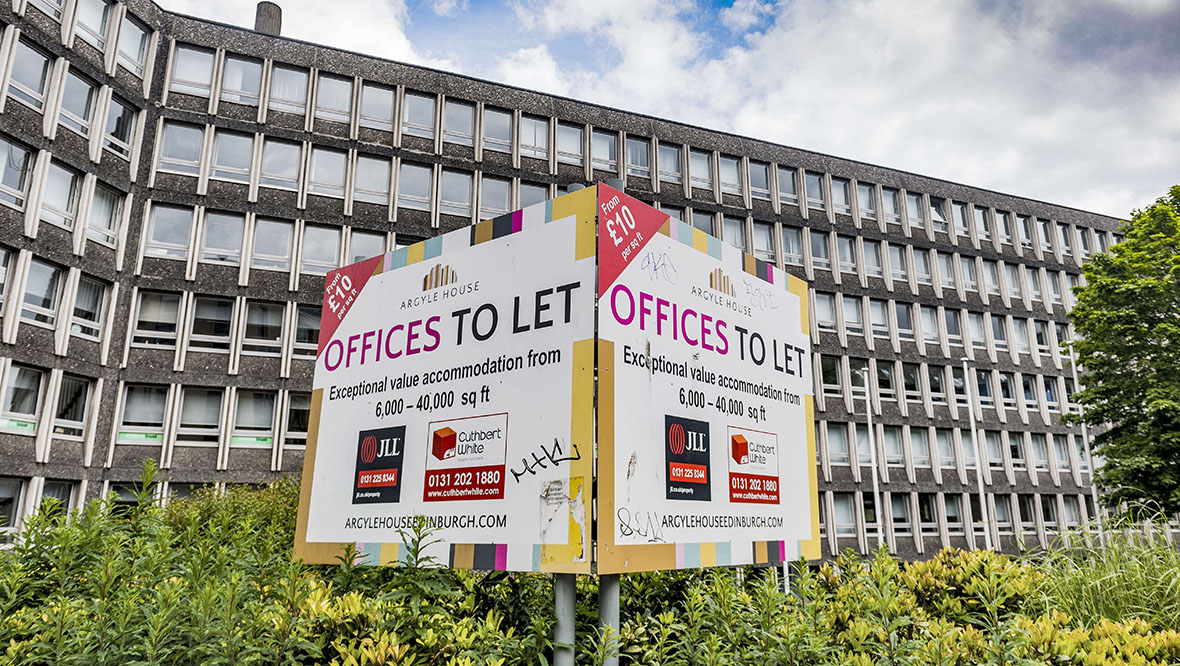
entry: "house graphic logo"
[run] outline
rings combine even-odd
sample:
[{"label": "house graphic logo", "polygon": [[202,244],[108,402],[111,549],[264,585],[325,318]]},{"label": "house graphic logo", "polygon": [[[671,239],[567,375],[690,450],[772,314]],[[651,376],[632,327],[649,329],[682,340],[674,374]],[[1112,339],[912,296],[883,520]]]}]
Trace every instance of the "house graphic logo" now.
[{"label": "house graphic logo", "polygon": [[733,461],[739,465],[746,465],[749,461],[749,442],[742,434],[736,434],[731,436],[731,453]]},{"label": "house graphic logo", "polygon": [[457,281],[457,273],[449,265],[437,264],[423,277],[422,284],[422,291],[427,291],[452,284]]},{"label": "house graphic logo", "polygon": [[453,458],[456,454],[457,435],[456,431],[449,427],[445,427],[433,432],[431,452],[433,457],[441,461]]},{"label": "house graphic logo", "polygon": [[715,268],[709,275],[709,287],[714,290],[718,291],[731,297],[736,297],[736,290],[730,278],[719,268]]}]

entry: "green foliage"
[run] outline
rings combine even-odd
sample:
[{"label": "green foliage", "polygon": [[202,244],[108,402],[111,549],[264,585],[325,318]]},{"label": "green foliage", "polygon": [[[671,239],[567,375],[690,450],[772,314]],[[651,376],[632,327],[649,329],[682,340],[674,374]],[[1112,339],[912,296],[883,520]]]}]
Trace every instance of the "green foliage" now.
[{"label": "green foliage", "polygon": [[[89,665],[330,664],[338,666],[548,664],[552,657],[552,583],[549,576],[455,571],[438,567],[422,550],[435,537],[420,523],[404,535],[417,568],[359,567],[348,558],[338,566],[311,566],[289,560],[298,487],[289,480],[258,490],[234,488],[223,494],[204,492],[161,508],[153,502],[150,468],[138,506],[116,513],[109,502],[96,502],[67,517],[55,508],[33,517],[17,547],[0,553],[0,665],[83,664]],[[622,578],[622,626],[617,633],[597,629],[597,580],[578,577],[578,659],[581,664],[600,664],[618,654],[623,664],[685,666],[760,664],[881,665],[1162,664],[1180,663],[1179,552],[1161,540],[1115,539],[1096,552],[1059,551],[1026,562],[989,552],[942,551],[923,563],[902,563],[883,550],[864,560],[849,553],[817,569],[795,564],[787,592],[777,569],[742,568],[636,574]]]},{"label": "green foliage", "polygon": [[1085,388],[1076,395],[1083,408],[1082,420],[1092,425],[1110,428],[1100,431],[1094,441],[1104,462],[1098,471],[1098,481],[1114,490],[1107,498],[1111,504],[1154,502],[1171,514],[1180,510],[1180,186],[1176,186],[1164,197],[1123,224],[1124,240],[1106,253],[1094,255],[1084,268],[1087,285],[1076,290],[1077,303],[1071,314],[1080,339],[1075,344],[1079,365],[1085,368]]}]

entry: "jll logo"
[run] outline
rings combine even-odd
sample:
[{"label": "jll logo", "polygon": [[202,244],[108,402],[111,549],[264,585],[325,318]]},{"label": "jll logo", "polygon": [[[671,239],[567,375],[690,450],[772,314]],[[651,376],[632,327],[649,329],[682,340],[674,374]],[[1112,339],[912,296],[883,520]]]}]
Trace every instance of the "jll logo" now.
[{"label": "jll logo", "polygon": [[398,502],[400,498],[401,478],[404,454],[405,426],[397,426],[359,432],[358,439],[352,504],[358,504]]},{"label": "jll logo", "polygon": [[709,423],[686,418],[665,415],[666,463],[666,499],[707,501],[711,498],[710,485],[710,468]]}]

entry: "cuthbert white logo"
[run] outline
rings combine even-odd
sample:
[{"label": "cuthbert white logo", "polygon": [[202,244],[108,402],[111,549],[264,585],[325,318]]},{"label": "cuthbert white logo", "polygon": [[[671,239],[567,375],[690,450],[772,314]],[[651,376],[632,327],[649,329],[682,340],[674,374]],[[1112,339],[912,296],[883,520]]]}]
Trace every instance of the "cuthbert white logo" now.
[{"label": "cuthbert white logo", "polygon": [[737,503],[777,504],[779,500],[778,438],[776,434],[731,425],[728,429],[730,452],[730,501]]},{"label": "cuthbert white logo", "polygon": [[438,501],[480,499],[499,499],[503,498],[508,421],[506,413],[493,414],[434,422],[429,427],[429,455],[426,460],[426,470],[423,501]]}]

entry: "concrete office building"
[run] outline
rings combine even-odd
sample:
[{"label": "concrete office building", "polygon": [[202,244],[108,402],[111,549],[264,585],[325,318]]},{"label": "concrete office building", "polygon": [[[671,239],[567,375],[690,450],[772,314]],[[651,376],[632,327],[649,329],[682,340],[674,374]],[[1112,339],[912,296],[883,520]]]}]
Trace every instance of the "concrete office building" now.
[{"label": "concrete office building", "polygon": [[[629,193],[810,281],[819,471],[825,551],[874,548],[879,535],[903,557],[923,557],[946,545],[983,548],[986,531],[1003,552],[1037,546],[1093,515],[1090,462],[1080,429],[1059,424],[1076,384],[1064,343],[1072,335],[1067,313],[1082,261],[1117,240],[1113,218],[752,139],[282,38],[273,12],[253,31],[166,12],[148,0],[7,0],[0,10],[0,382],[0,518],[17,524],[49,496],[76,505],[107,491],[127,497],[146,458],[159,462],[166,497],[206,484],[260,483],[301,469],[323,274],[336,267],[558,195],[571,184],[621,177]],[[978,422],[982,462],[971,443],[970,409]],[[866,393],[872,400],[875,455],[866,425]],[[987,522],[977,494],[976,466],[986,487]],[[877,462],[881,505],[874,501],[871,461]]]}]

